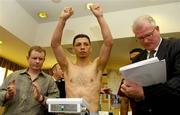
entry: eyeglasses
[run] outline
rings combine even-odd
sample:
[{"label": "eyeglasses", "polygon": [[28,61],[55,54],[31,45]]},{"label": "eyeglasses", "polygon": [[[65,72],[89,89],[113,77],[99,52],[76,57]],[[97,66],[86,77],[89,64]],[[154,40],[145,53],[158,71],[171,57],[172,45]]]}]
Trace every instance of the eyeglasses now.
[{"label": "eyeglasses", "polygon": [[153,36],[154,30],[155,32],[156,27],[154,27],[152,31],[142,36],[138,37],[136,36],[137,39],[141,41],[142,41],[146,38],[151,38],[149,37]]}]

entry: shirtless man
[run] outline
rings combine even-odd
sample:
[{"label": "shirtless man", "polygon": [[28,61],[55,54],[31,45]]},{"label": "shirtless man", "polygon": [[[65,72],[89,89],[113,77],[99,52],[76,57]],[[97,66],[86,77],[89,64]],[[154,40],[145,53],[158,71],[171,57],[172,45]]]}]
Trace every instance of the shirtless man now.
[{"label": "shirtless man", "polygon": [[66,22],[73,14],[73,10],[71,7],[67,7],[62,11],[56,28],[53,35],[51,43],[51,46],[58,62],[61,66],[64,72],[65,85],[66,91],[66,97],[69,98],[82,98],[86,100],[88,102],[89,106],[88,108],[90,112],[97,112],[99,103],[98,104],[101,85],[100,81],[102,74],[103,71],[108,61],[110,54],[112,46],[112,36],[108,26],[103,16],[103,12],[101,6],[97,4],[90,5],[90,9],[96,18],[100,26],[103,38],[103,42],[104,41],[100,50],[99,56],[93,61],[90,60],[90,54],[92,50],[90,40],[88,36],[84,34],[80,34],[76,36],[75,37],[73,41],[73,51],[75,52],[76,56],[77,59],[75,63],[70,62],[66,56],[63,50],[61,43],[62,35],[64,27]]}]

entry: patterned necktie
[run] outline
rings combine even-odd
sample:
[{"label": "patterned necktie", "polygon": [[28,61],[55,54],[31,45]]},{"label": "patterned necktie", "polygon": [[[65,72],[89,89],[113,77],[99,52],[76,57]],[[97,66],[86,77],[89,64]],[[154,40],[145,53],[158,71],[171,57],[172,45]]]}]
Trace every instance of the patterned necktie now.
[{"label": "patterned necktie", "polygon": [[156,51],[157,50],[154,50],[150,51],[150,53],[149,58],[153,58]]}]

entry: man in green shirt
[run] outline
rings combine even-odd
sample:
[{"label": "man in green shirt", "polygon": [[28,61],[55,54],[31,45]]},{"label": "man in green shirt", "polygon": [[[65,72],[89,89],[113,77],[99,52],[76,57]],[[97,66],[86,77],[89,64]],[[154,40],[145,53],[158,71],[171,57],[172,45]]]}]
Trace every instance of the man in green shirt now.
[{"label": "man in green shirt", "polygon": [[21,70],[16,71],[8,76],[5,80],[0,88],[0,104],[1,106],[5,106],[4,114],[7,115],[44,115],[44,111],[46,107],[46,99],[50,97],[55,98],[59,96],[59,92],[57,87],[52,77],[45,73],[41,70],[43,64],[45,60],[46,53],[44,49],[39,46],[34,46],[32,47],[31,47],[28,53],[27,59],[29,66],[27,69]]}]

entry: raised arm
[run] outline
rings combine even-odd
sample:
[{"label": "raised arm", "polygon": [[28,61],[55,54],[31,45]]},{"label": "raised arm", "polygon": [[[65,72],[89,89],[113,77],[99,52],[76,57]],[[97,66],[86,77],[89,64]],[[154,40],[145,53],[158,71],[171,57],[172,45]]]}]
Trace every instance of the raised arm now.
[{"label": "raised arm", "polygon": [[101,31],[103,38],[103,42],[102,46],[100,50],[98,63],[103,70],[104,68],[107,63],[110,56],[110,54],[113,42],[111,33],[107,23],[106,22],[103,16],[103,11],[101,6],[97,4],[94,4],[90,6],[90,8],[95,17],[96,17],[101,29]]},{"label": "raised arm", "polygon": [[68,18],[70,18],[71,15],[73,15],[73,9],[71,7],[67,7],[61,12],[58,23],[55,29],[53,36],[52,35],[51,46],[52,48],[56,58],[59,64],[61,65],[62,69],[64,69],[64,67],[67,67],[67,59],[63,50],[61,43],[63,30],[66,22]]}]

